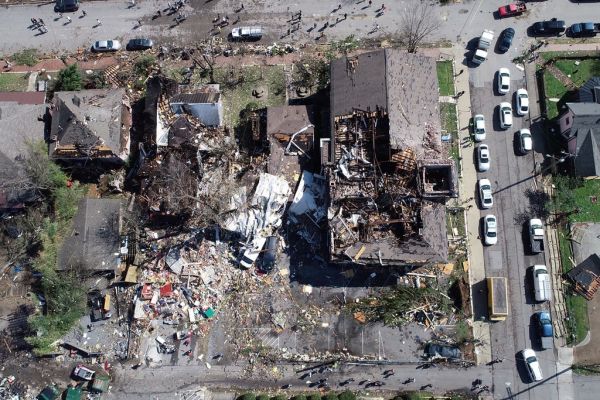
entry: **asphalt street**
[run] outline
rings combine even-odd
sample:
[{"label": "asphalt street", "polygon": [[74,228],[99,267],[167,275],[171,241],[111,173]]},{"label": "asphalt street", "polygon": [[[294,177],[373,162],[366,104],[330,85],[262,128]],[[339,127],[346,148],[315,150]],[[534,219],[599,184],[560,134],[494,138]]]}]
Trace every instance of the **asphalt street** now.
[{"label": "asphalt street", "polygon": [[[338,12],[332,12],[340,2],[336,0],[332,1],[307,0],[300,3],[293,3],[283,0],[273,0],[257,2],[244,2],[244,11],[234,13],[242,1],[206,0],[190,0],[182,11],[188,15],[188,19],[178,26],[173,23],[174,15],[151,19],[155,12],[166,8],[168,0],[139,0],[133,8],[128,0],[112,1],[84,2],[79,12],[65,15],[61,18],[53,11],[53,4],[9,6],[0,12],[1,53],[5,55],[24,48],[37,48],[43,51],[60,53],[88,47],[96,40],[109,39],[119,39],[126,40],[134,37],[149,36],[161,43],[187,44],[207,37],[214,18],[218,15],[240,15],[240,25],[255,24],[265,27],[266,37],[262,42],[270,44],[274,41],[295,43],[314,42],[320,28],[328,21],[330,26],[324,30],[324,41],[341,39],[351,35],[361,38],[400,34],[401,17],[410,1],[386,2],[386,11],[379,17],[376,11],[383,2],[374,1],[372,7],[366,7],[366,1],[341,1],[342,7]],[[440,28],[425,41],[451,41],[463,45],[480,34],[483,27],[498,31],[508,25],[513,26],[522,40],[526,27],[535,21],[559,16],[565,19],[568,24],[585,20],[590,16],[597,14],[598,3],[575,3],[568,0],[552,0],[529,3],[529,10],[522,16],[502,20],[494,19],[493,12],[507,1],[501,0],[466,0],[439,7],[436,11],[441,22]],[[292,12],[303,11],[302,25],[298,31],[286,35]],[[31,17],[44,19],[49,33],[41,34],[29,28]],[[526,44],[517,42],[510,54],[518,53]],[[348,14],[346,20],[335,23],[342,14]],[[220,36],[224,38],[230,29],[224,29]],[[375,25],[381,26],[377,32],[371,33]],[[82,17],[81,10],[86,10],[88,16]],[[316,23],[318,29],[307,32]],[[67,15],[71,15],[72,23],[66,20]],[[143,24],[138,27],[138,19]]]}]

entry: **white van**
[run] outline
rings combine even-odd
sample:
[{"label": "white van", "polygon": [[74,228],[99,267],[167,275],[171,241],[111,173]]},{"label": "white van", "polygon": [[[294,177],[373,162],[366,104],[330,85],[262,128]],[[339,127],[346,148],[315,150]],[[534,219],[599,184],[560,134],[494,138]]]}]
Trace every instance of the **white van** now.
[{"label": "white van", "polygon": [[535,300],[539,302],[547,301],[551,301],[551,290],[550,277],[546,265],[533,265],[533,276],[534,286]]}]

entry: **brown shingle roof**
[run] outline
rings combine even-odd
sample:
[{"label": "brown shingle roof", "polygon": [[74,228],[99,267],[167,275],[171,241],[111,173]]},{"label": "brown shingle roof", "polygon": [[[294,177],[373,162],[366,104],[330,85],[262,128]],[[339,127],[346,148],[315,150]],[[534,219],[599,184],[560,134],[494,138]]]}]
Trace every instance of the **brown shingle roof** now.
[{"label": "brown shingle roof", "polygon": [[45,92],[0,92],[0,102],[16,102],[19,104],[26,104],[35,105],[44,104],[46,96]]}]

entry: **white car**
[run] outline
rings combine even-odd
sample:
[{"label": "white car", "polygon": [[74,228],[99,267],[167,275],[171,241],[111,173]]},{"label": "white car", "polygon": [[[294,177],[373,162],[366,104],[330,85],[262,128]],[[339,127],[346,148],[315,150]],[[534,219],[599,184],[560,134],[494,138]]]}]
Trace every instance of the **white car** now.
[{"label": "white car", "polygon": [[484,172],[489,170],[490,166],[490,157],[488,145],[484,144],[482,144],[477,147],[477,159],[478,169],[480,172]]},{"label": "white car", "polygon": [[497,87],[498,93],[503,94],[507,94],[510,90],[510,72],[508,68],[500,68],[498,71],[497,83]]},{"label": "white car", "polygon": [[511,127],[512,127],[513,122],[512,113],[512,108],[510,103],[506,102],[502,102],[500,105],[499,109],[500,123],[500,127],[503,129],[507,129]]},{"label": "white car", "polygon": [[486,139],[485,119],[482,114],[478,114],[474,116],[473,120],[474,128],[473,126],[474,134],[474,139],[476,142],[480,142]]},{"label": "white car", "polygon": [[497,243],[497,221],[495,215],[486,215],[484,218],[484,243],[489,246],[493,245]]},{"label": "white car", "polygon": [[491,182],[487,179],[483,178],[478,181],[479,191],[480,200],[482,209],[490,209],[493,205],[493,199]]},{"label": "white car", "polygon": [[520,356],[521,356],[524,362],[527,372],[529,376],[530,380],[535,382],[540,381],[543,379],[542,371],[535,352],[531,349],[525,349],[520,352]]},{"label": "white car", "polygon": [[96,41],[92,46],[92,51],[95,52],[106,52],[117,51],[121,49],[121,45],[119,41],[117,40],[106,40],[104,41]]},{"label": "white car", "polygon": [[527,114],[529,111],[529,100],[528,93],[526,89],[521,88],[517,90],[516,95],[516,111],[519,116],[523,116]]},{"label": "white car", "polygon": [[518,142],[517,144],[519,152],[524,155],[528,153],[528,152],[532,150],[532,136],[530,130],[526,128],[523,128],[518,131]]}]

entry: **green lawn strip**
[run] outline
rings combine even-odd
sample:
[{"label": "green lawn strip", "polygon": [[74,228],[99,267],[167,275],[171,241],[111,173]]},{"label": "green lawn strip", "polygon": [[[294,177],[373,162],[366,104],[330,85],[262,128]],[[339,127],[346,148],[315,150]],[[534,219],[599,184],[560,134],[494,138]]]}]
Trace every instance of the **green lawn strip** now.
[{"label": "green lawn strip", "polygon": [[[556,67],[569,76],[576,86],[580,87],[591,77],[600,75],[600,59],[587,59],[583,60],[565,59],[559,59],[555,61]],[[575,61],[579,61],[579,65],[576,65]]]},{"label": "green lawn strip", "polygon": [[0,91],[26,91],[28,86],[28,73],[0,73]]},{"label": "green lawn strip", "polygon": [[[580,212],[573,214],[572,219],[576,222],[600,222],[600,181],[596,180],[583,180],[583,186],[579,187],[574,190],[577,207],[580,209]],[[597,203],[592,203],[593,195],[598,197]]]},{"label": "green lawn strip", "polygon": [[452,103],[440,103],[440,112],[441,124],[442,130],[446,132],[451,134],[452,138],[450,150],[450,155],[453,159],[457,161],[457,167],[460,174],[459,152],[459,148],[458,125],[457,119],[456,104]]},{"label": "green lawn strip", "polygon": [[452,61],[438,61],[436,64],[440,95],[443,96],[451,96],[455,94],[454,82],[453,77],[454,74],[453,69],[453,65]]},{"label": "green lawn strip", "polygon": [[[581,296],[574,293],[569,289],[565,293],[565,302],[568,312],[569,320],[565,321],[569,334],[567,337],[568,344],[581,342],[585,337],[587,333],[589,325],[587,311],[587,301]],[[559,248],[563,273],[565,273],[572,269],[573,265],[571,261],[573,256],[566,227],[562,226],[558,228],[559,240]]]},{"label": "green lawn strip", "polygon": [[544,90],[546,98],[547,116],[548,119],[551,119],[559,115],[558,102],[551,101],[548,99],[554,98],[559,99],[564,96],[567,92],[567,88],[550,72],[547,69],[544,73]]},{"label": "green lawn strip", "polygon": [[459,236],[465,236],[465,226],[464,213],[462,210],[455,213],[448,211],[446,215],[447,215],[447,231],[448,235],[452,236],[454,234],[451,228],[456,228]]}]

